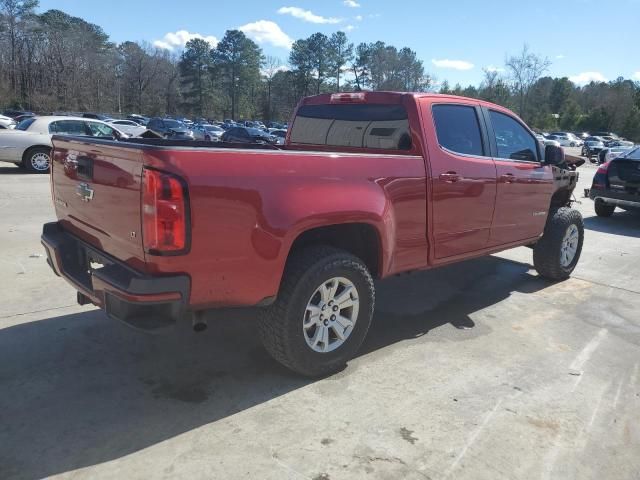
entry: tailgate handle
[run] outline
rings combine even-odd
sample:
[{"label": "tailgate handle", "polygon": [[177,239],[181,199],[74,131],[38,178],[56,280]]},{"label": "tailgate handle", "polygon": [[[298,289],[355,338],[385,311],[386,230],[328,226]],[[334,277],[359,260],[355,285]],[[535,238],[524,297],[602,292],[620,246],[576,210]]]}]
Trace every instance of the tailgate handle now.
[{"label": "tailgate handle", "polygon": [[77,157],[76,164],[76,172],[77,178],[87,180],[93,180],[93,159],[89,157]]}]

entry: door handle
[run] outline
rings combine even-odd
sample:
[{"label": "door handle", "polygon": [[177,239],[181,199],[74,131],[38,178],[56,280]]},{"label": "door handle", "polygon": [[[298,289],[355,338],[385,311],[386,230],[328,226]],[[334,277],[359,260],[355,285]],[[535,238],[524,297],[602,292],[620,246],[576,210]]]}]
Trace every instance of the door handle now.
[{"label": "door handle", "polygon": [[447,183],[454,183],[460,180],[462,178],[455,172],[451,171],[449,172],[443,173],[439,175],[439,178]]},{"label": "door handle", "polygon": [[516,179],[514,175],[510,173],[507,173],[500,176],[500,180],[501,180],[505,183],[514,183]]}]

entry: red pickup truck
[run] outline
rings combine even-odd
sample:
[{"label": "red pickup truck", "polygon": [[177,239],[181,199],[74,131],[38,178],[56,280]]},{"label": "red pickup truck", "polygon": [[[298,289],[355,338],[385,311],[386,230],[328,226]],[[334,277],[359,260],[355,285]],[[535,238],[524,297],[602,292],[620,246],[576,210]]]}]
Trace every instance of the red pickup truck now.
[{"label": "red pickup truck", "polygon": [[474,99],[427,93],[360,92],[309,97],[299,103],[283,147],[152,139],[122,140],[53,136],[51,188],[58,221],[44,225],[42,239],[51,267],[77,290],[79,304],[92,303],[104,309],[109,316],[151,331],[190,317],[196,330],[205,328],[202,312],[215,307],[259,306],[259,330],[266,349],[281,363],[304,375],[321,375],[340,369],[359,349],[370,325],[374,307],[374,280],[407,271],[431,268],[524,245],[533,247],[533,264],[541,276],[556,280],[568,277],[579,259],[583,241],[583,225],[581,215],[569,206],[578,175],[567,166],[562,148],[541,145],[527,126],[508,109]]}]

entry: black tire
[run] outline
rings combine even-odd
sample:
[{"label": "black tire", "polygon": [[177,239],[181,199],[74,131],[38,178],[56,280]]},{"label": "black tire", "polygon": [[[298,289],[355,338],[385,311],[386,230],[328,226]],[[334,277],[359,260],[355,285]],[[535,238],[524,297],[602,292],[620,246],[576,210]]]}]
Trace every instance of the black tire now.
[{"label": "black tire", "polygon": [[[580,257],[584,239],[584,228],[582,216],[578,211],[567,207],[564,207],[550,213],[543,235],[534,247],[533,256],[534,266],[540,276],[544,277],[551,280],[563,280],[569,277],[576,265]],[[567,232],[572,225],[577,226],[578,236],[577,250],[571,262],[567,265],[563,265],[561,260],[563,243]]]},{"label": "black tire", "polygon": [[[45,174],[49,173],[51,161],[51,149],[44,147],[33,147],[26,151],[24,155],[22,164],[26,170],[32,173],[36,173]],[[43,165],[42,160],[45,156],[47,158],[46,169]]]},{"label": "black tire", "polygon": [[599,217],[608,217],[612,216],[615,210],[615,205],[607,205],[604,201],[597,199],[594,204],[595,212]]},{"label": "black tire", "polygon": [[[349,253],[332,247],[318,246],[307,248],[293,253],[286,266],[277,300],[270,306],[262,310],[259,323],[259,329],[263,345],[272,357],[287,368],[308,377],[319,377],[341,370],[360,348],[370,326],[375,302],[375,292],[372,277],[362,261]],[[327,353],[316,352],[307,344],[303,327],[303,321],[307,305],[317,288],[334,277],[342,277],[352,282],[358,293],[359,309],[353,328],[342,345]]]}]

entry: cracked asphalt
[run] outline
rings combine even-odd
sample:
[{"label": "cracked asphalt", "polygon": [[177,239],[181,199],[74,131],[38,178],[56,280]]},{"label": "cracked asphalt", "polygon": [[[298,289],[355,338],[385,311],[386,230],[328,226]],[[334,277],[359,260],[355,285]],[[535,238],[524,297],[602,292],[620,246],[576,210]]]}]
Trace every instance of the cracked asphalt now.
[{"label": "cracked asphalt", "polygon": [[0,278],[4,279],[0,295],[0,479],[72,478],[307,479],[638,479],[640,468],[640,216],[620,211],[607,220],[596,217],[590,199],[581,198],[596,169],[582,166],[577,208],[584,214],[586,233],[583,256],[571,280],[553,285],[539,278],[531,268],[531,251],[525,247],[431,271],[396,277],[378,284],[378,301],[372,329],[360,355],[341,373],[316,382],[294,376],[271,360],[260,346],[255,329],[255,312],[246,309],[212,312],[208,331],[195,335],[186,325],[162,337],[142,334],[107,319],[96,308],[75,305],[75,291],[48,269],[39,240],[42,223],[54,219],[47,176],[28,175],[9,165],[0,168]]}]

